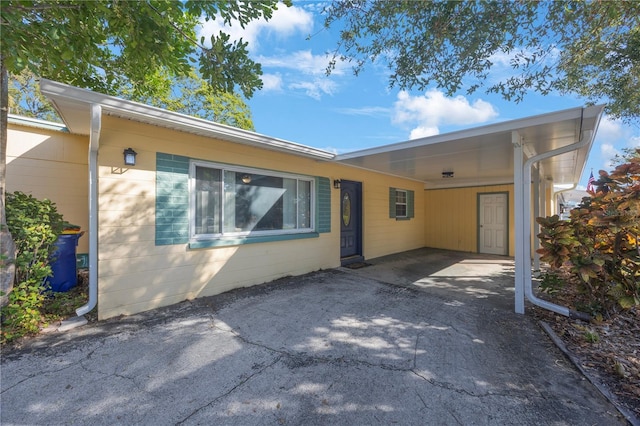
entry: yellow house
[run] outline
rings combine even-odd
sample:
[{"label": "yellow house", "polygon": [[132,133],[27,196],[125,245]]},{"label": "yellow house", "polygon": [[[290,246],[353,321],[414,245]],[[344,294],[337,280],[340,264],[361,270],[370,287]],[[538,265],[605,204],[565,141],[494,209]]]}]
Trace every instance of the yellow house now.
[{"label": "yellow house", "polygon": [[7,162],[7,191],[19,190],[55,201],[66,220],[81,225],[86,232],[77,251],[88,256],[90,283],[89,304],[78,309],[79,316],[98,306],[99,319],[138,312],[277,279],[423,247],[514,256],[516,260],[516,312],[523,312],[532,259],[532,218],[553,209],[553,184],[577,184],[597,128],[603,107],[579,108],[340,155],[43,79],[40,91],[53,102],[65,126],[10,116]]}]

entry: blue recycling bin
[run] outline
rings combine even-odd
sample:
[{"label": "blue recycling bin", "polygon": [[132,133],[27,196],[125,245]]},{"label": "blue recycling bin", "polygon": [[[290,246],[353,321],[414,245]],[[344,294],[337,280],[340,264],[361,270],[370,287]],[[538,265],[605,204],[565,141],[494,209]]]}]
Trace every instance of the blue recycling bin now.
[{"label": "blue recycling bin", "polygon": [[64,292],[68,291],[77,285],[76,252],[78,241],[84,232],[69,234],[60,234],[54,244],[56,248],[54,252],[50,257],[50,264],[53,275],[47,278],[46,283],[53,292]]}]

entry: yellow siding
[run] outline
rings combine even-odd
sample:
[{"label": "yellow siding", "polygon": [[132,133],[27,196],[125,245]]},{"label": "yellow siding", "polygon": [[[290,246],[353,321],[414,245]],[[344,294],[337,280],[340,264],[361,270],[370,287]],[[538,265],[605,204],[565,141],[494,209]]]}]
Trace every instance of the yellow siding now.
[{"label": "yellow siding", "polygon": [[478,252],[478,208],[477,203],[479,193],[508,192],[509,204],[509,255],[514,256],[514,222],[513,185],[498,185],[492,186],[431,190],[424,191],[425,231],[425,245],[429,247],[468,252]]},{"label": "yellow siding", "polygon": [[553,184],[549,183],[545,189],[545,216],[553,216],[556,212],[555,200],[553,196]]},{"label": "yellow siding", "polygon": [[[424,212],[422,208],[424,193],[422,183],[381,175],[373,175],[363,183],[364,215],[364,258],[374,258],[403,251],[424,247]],[[415,195],[414,218],[407,220],[398,220],[389,217],[389,187],[407,190],[413,190]]]},{"label": "yellow siding", "polygon": [[[58,211],[68,222],[82,226],[83,231],[88,231],[88,143],[87,138],[58,131],[39,128],[10,123],[8,129],[6,192],[22,191],[39,199],[49,199],[55,203]],[[88,232],[79,239],[78,253],[88,253]]]},{"label": "yellow siding", "polygon": [[[304,175],[362,182],[363,256],[369,259],[426,246],[459,251],[477,252],[478,193],[508,192],[509,201],[509,255],[514,255],[514,228],[513,185],[505,185],[424,191],[422,183],[337,164],[159,128],[113,117],[104,116],[98,160],[99,190],[98,211],[99,227],[98,312],[101,319],[123,314],[131,314],[197,297],[217,294],[233,289],[262,283],[288,275],[298,275],[320,269],[340,266],[340,190],[332,189],[331,231],[314,238],[191,250],[187,244],[155,246],[156,152],[215,162]],[[19,190],[55,201],[64,218],[88,231],[88,137],[12,124],[9,128],[9,142],[7,156],[7,191]],[[389,218],[389,187],[415,191],[414,218],[408,221]],[[123,168],[122,151],[130,146],[138,152],[136,167]],[[89,237],[80,238],[79,252],[87,252]],[[552,207],[547,200],[547,211]]]},{"label": "yellow siding", "polygon": [[[424,246],[424,214],[422,209],[424,194],[421,183],[372,173],[363,170],[223,141],[214,140],[104,116],[99,157],[99,303],[98,310],[100,319],[123,314],[130,314],[201,296],[213,295],[236,288],[262,283],[287,275],[298,275],[319,269],[337,267],[340,263],[340,191],[332,188],[332,231],[315,238],[192,250],[185,244],[155,246],[155,183],[156,151],[209,161],[306,175],[358,181],[363,182],[363,254],[367,259]],[[389,186],[415,191],[415,218],[406,222],[388,218]],[[129,146],[138,151],[137,166],[123,169],[122,151]]]}]

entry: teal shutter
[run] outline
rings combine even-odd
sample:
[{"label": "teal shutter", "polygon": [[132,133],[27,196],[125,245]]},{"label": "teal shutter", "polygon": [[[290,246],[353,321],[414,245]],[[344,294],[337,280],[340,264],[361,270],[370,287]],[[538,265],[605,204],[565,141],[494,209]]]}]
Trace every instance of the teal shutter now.
[{"label": "teal shutter", "polygon": [[316,231],[319,233],[327,233],[331,232],[331,191],[330,180],[325,177],[316,177]]},{"label": "teal shutter", "polygon": [[389,188],[389,218],[395,218],[396,216],[396,188]]},{"label": "teal shutter", "polygon": [[188,220],[189,202],[188,186],[189,172],[189,159],[185,157],[161,153],[156,153],[156,194],[155,229],[155,245],[167,245],[188,243],[189,224]]},{"label": "teal shutter", "polygon": [[407,217],[409,218],[413,218],[415,217],[414,212],[414,191],[410,190],[407,190]]}]

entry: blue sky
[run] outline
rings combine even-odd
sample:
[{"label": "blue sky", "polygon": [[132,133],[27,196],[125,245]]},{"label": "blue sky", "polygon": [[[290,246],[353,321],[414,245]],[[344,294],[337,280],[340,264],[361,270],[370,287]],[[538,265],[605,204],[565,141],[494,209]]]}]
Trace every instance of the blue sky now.
[{"label": "blue sky", "polygon": [[[520,103],[507,102],[497,95],[485,94],[481,89],[471,96],[461,95],[449,97],[435,87],[422,91],[402,91],[396,88],[389,88],[388,72],[384,64],[368,64],[363,72],[356,77],[348,64],[338,63],[334,72],[328,77],[325,73],[331,53],[337,45],[338,28],[324,29],[320,12],[326,3],[296,1],[292,7],[280,7],[269,22],[258,21],[250,24],[243,30],[237,25],[221,29],[219,21],[211,21],[202,28],[202,35],[207,36],[222,29],[236,39],[241,37],[248,42],[251,57],[262,64],[264,88],[247,101],[251,109],[256,131],[263,134],[339,153],[374,147],[421,137],[585,105],[579,97],[554,95],[541,96],[532,92]],[[601,122],[596,139],[578,189],[585,189],[591,169],[596,176],[599,169],[611,170],[611,159],[625,147],[640,147],[640,124],[627,125],[605,118]],[[496,78],[509,75],[508,58],[495,58],[492,75]]]}]

